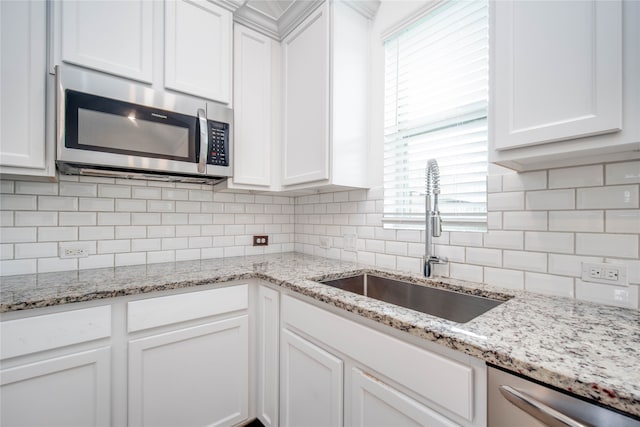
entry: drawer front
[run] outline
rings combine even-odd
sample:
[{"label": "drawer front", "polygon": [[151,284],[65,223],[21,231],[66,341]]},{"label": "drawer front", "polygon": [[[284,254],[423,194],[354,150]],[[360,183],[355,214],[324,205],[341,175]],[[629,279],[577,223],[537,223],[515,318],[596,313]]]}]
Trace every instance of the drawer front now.
[{"label": "drawer front", "polygon": [[8,321],[0,323],[0,334],[1,338],[0,359],[15,357],[108,337],[111,335],[111,306],[106,306],[64,312]]},{"label": "drawer front", "polygon": [[127,304],[128,318],[128,331],[133,332],[175,323],[186,321],[247,309],[248,305],[248,284],[229,287],[154,298],[130,302]]},{"label": "drawer front", "polygon": [[282,300],[282,321],[303,332],[400,384],[469,421],[473,420],[473,368],[410,344],[296,299],[285,295]]}]

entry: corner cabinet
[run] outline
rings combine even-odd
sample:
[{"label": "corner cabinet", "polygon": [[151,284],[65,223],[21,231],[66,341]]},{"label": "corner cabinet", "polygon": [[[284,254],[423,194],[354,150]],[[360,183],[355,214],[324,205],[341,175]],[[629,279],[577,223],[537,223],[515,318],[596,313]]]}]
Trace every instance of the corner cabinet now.
[{"label": "corner cabinet", "polygon": [[20,176],[27,175],[45,178],[53,178],[55,174],[53,147],[53,137],[45,131],[47,100],[52,107],[52,94],[47,95],[47,75],[46,70],[47,48],[47,1],[1,1],[0,6],[0,151],[0,173],[4,176]]},{"label": "corner cabinet", "polygon": [[369,62],[369,20],[343,1],[327,1],[319,7],[282,40],[283,74],[283,166],[282,186],[285,190],[326,186],[367,187],[368,106]]},{"label": "corner cabinet", "polygon": [[640,3],[633,1],[604,1],[590,0],[570,2],[525,2],[508,0],[491,2],[491,15],[490,138],[490,161],[517,170],[528,170],[640,157],[640,82],[636,76],[640,75]]}]

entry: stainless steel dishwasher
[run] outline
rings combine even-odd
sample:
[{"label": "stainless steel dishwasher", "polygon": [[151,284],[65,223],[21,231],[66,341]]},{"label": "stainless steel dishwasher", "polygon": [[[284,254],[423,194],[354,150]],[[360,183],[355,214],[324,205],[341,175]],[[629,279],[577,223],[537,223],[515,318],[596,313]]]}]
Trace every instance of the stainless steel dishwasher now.
[{"label": "stainless steel dishwasher", "polygon": [[495,427],[640,427],[640,420],[569,395],[501,370],[488,365],[488,427]]}]

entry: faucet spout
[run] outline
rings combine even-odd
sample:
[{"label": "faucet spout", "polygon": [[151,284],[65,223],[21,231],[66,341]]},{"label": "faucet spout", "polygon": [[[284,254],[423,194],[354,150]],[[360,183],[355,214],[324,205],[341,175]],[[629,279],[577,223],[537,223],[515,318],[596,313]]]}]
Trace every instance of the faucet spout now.
[{"label": "faucet spout", "polygon": [[[437,237],[441,236],[442,228],[442,223],[438,206],[438,197],[440,193],[439,179],[440,181],[438,162],[434,159],[428,160],[425,172],[425,182],[426,186],[425,197],[425,254],[423,258],[423,272],[424,276],[429,278],[433,277],[433,264],[443,264],[447,262],[446,258],[441,258],[434,255],[433,250],[433,237]],[[432,196],[433,198],[433,208],[432,205]]]}]

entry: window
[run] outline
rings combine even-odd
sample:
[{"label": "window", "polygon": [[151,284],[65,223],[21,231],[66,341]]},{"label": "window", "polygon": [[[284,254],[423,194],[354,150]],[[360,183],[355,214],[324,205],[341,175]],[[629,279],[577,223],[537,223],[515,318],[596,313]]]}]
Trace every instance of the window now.
[{"label": "window", "polygon": [[445,230],[486,230],[487,122],[488,78],[488,3],[484,0],[451,1],[439,6],[400,33],[385,41],[384,208],[384,227],[407,228],[423,228],[425,211],[425,169],[428,159],[436,158],[440,169],[440,189],[439,206]]}]

